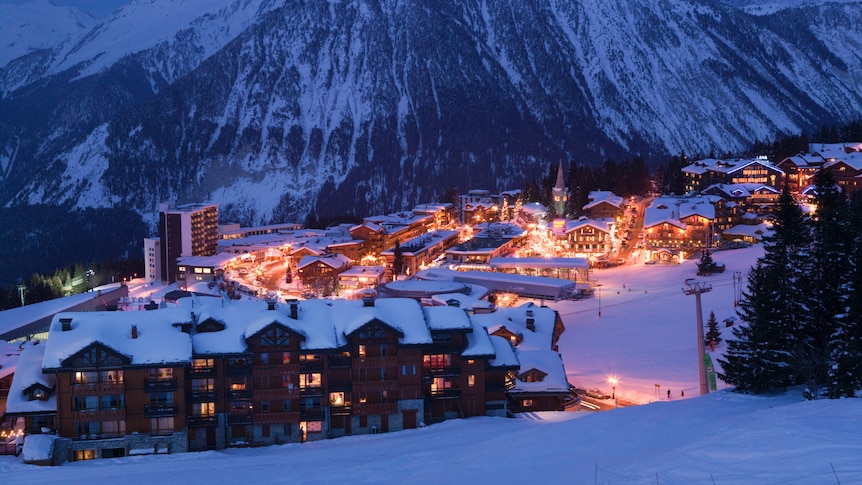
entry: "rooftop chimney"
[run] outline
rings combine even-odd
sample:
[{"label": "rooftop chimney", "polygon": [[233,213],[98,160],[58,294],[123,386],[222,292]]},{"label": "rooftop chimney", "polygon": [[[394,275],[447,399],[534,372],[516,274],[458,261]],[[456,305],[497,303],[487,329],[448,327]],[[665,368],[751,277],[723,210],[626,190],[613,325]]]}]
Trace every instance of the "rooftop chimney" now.
[{"label": "rooftop chimney", "polygon": [[535,331],[535,325],[534,318],[530,317],[526,319],[526,328],[531,331]]},{"label": "rooftop chimney", "polygon": [[275,310],[276,306],[276,301],[274,300],[267,300],[267,308],[270,312],[271,311]]},{"label": "rooftop chimney", "polygon": [[72,318],[61,318],[60,320],[61,326],[61,330],[65,332],[65,331],[69,331],[73,328],[71,326]]},{"label": "rooftop chimney", "polygon": [[363,300],[363,307],[374,307],[374,298],[370,297],[363,297],[362,302]]},{"label": "rooftop chimney", "polygon": [[292,319],[297,320],[298,318],[298,306],[299,304],[297,300],[292,299],[288,301],[290,310],[289,317]]},{"label": "rooftop chimney", "polygon": [[138,330],[137,325],[132,325],[131,328],[131,335],[132,339],[137,339],[138,337]]}]

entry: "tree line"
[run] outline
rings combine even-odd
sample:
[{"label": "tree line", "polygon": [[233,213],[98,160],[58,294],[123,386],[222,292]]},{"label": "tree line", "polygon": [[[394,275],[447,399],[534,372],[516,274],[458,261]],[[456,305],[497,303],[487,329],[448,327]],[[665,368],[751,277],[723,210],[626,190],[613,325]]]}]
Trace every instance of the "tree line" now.
[{"label": "tree line", "polygon": [[828,172],[823,172],[816,180],[815,212],[806,214],[785,188],[776,209],[772,236],[764,238],[764,254],[750,270],[738,313],[744,324],[734,328],[723,360],[719,358],[722,368],[720,378],[744,392],[761,393],[804,384],[806,397],[851,397],[862,388],[862,197],[846,198]]}]

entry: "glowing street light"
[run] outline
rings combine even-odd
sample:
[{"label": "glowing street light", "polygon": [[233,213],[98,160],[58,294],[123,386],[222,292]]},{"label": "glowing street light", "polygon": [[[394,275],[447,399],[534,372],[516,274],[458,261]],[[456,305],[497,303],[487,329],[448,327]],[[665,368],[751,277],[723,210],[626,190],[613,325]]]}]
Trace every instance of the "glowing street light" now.
[{"label": "glowing street light", "polygon": [[611,384],[612,388],[612,399],[615,399],[615,388],[618,382],[618,380],[616,376],[610,376],[607,381]]}]

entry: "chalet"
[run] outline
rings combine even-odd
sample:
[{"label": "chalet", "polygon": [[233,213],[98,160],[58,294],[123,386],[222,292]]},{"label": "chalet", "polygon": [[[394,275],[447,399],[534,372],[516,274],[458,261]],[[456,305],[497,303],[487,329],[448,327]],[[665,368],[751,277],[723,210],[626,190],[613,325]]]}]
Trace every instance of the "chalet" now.
[{"label": "chalet", "polygon": [[326,295],[331,294],[334,290],[338,275],[347,270],[352,266],[352,261],[343,255],[339,254],[328,254],[320,256],[306,256],[297,264],[297,270],[303,283],[307,288],[312,289],[318,294]]},{"label": "chalet", "polygon": [[457,207],[452,202],[443,203],[438,202],[434,203],[420,204],[412,209],[413,214],[419,216],[432,216],[434,220],[432,228],[435,230],[447,229],[457,224]]},{"label": "chalet", "polygon": [[720,197],[728,203],[724,205],[734,204],[745,210],[749,210],[756,213],[769,213],[776,204],[781,194],[780,190],[768,185],[756,184],[719,184],[712,185],[701,192],[702,195],[708,195]]},{"label": "chalet", "polygon": [[665,248],[670,249],[686,249],[712,247],[720,234],[715,226],[717,218],[717,206],[720,213],[724,207],[724,200],[715,196],[681,197],[665,197],[656,197],[645,211],[644,222],[644,229],[647,247],[651,249]]},{"label": "chalet", "polygon": [[55,428],[57,412],[56,393],[56,380],[54,375],[41,373],[41,368],[46,346],[36,341],[32,343],[26,343],[21,346],[20,354],[14,374],[9,375],[12,379],[6,404],[6,416],[11,423],[17,419],[23,419],[23,428],[26,434],[39,434],[46,430]]},{"label": "chalet", "polygon": [[472,225],[487,222],[495,222],[499,220],[499,208],[488,190],[470,190],[467,195],[459,195],[459,202],[461,218],[461,223]]},{"label": "chalet", "polygon": [[[437,259],[445,255],[446,250],[457,245],[459,241],[459,232],[455,230],[436,230],[413,238],[400,244],[403,266],[401,270],[402,274],[411,275],[431,264]],[[389,275],[394,275],[393,265],[395,258],[395,248],[390,248],[380,253],[385,261],[386,268]]]},{"label": "chalet", "polygon": [[[423,308],[416,300],[402,298],[292,301],[285,304],[190,298],[180,300],[175,306],[144,312],[61,313],[53,319],[47,343],[25,346],[13,384],[9,408],[28,420],[28,433],[56,430],[53,453],[55,463],[147,453],[166,453],[316,440],[345,435],[394,431],[454,417],[509,415],[519,373],[518,354],[506,340],[489,335],[487,326],[505,322],[525,335],[520,345],[525,353],[538,344],[552,350],[563,328],[555,311],[530,305],[515,309],[486,308],[471,315],[460,308],[445,306]],[[557,409],[548,389],[530,398]],[[555,379],[557,369],[539,365],[545,382]]]},{"label": "chalet", "polygon": [[64,439],[55,440],[54,456],[55,462],[124,456],[140,449],[173,453],[187,451],[185,384],[186,369],[192,356],[192,344],[190,336],[176,329],[190,320],[189,311],[182,307],[143,312],[113,312],[61,313],[54,317],[44,349],[41,371],[55,379],[54,390],[57,434]]},{"label": "chalet", "polygon": [[567,222],[565,230],[565,241],[569,249],[573,251],[576,257],[584,257],[588,258],[592,256],[606,254],[610,252],[614,249],[613,238],[613,224],[605,221],[583,218],[581,219]]},{"label": "chalet", "polygon": [[698,193],[710,186],[717,183],[730,184],[753,184],[766,185],[776,188],[782,186],[784,179],[784,171],[764,158],[729,160],[710,158],[696,161],[682,169],[686,184],[687,193]]},{"label": "chalet", "polygon": [[623,198],[614,194],[609,191],[593,191],[588,194],[588,199],[590,202],[583,207],[584,216],[590,219],[609,219],[613,220],[623,215],[625,208],[625,203]]},{"label": "chalet", "polygon": [[346,297],[357,297],[364,290],[370,290],[384,283],[385,280],[386,268],[382,266],[355,266],[338,275],[338,284],[342,291],[346,292]]}]

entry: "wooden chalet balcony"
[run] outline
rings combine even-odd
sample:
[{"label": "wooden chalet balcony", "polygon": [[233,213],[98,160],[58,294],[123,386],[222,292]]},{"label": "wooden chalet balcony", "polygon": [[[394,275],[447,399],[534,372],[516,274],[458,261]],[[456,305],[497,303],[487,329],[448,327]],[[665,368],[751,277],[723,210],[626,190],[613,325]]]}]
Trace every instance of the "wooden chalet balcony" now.
[{"label": "wooden chalet balcony", "polygon": [[252,375],[255,377],[261,377],[266,376],[270,377],[275,376],[280,376],[288,374],[298,374],[300,370],[300,366],[297,364],[286,364],[288,365],[264,366],[254,366],[252,370]]},{"label": "wooden chalet balcony", "polygon": [[104,410],[82,410],[73,412],[73,422],[90,422],[108,420],[121,420],[125,419],[125,409],[106,409]]},{"label": "wooden chalet balcony", "polygon": [[398,412],[398,403],[383,403],[377,404],[357,403],[353,405],[354,411],[353,415],[365,416],[372,415],[395,414]]},{"label": "wooden chalet balcony", "polygon": [[328,363],[330,368],[347,368],[352,367],[353,361],[352,357],[348,356],[336,355],[338,356],[329,356]]},{"label": "wooden chalet balcony", "polygon": [[321,408],[312,408],[308,409],[300,409],[300,420],[311,421],[323,420],[325,416],[325,411]]},{"label": "wooden chalet balcony", "polygon": [[441,389],[439,390],[431,390],[430,396],[434,399],[457,399],[461,397],[461,389]]},{"label": "wooden chalet balcony", "polygon": [[216,371],[215,367],[211,366],[201,366],[197,367],[192,367],[188,370],[190,374],[196,376],[204,376],[214,374]]},{"label": "wooden chalet balcony", "polygon": [[353,392],[368,392],[391,391],[393,392],[397,391],[397,380],[378,380],[374,381],[355,381],[353,384]]},{"label": "wooden chalet balcony", "polygon": [[177,389],[177,379],[161,379],[151,378],[144,380],[144,391],[148,392],[165,391],[172,391]]},{"label": "wooden chalet balcony", "polygon": [[240,414],[230,414],[227,420],[228,424],[232,424],[236,425],[243,424],[252,424],[254,420],[251,413],[244,413]]},{"label": "wooden chalet balcony", "polygon": [[206,416],[198,415],[193,415],[187,417],[189,425],[196,426],[214,426],[218,424],[218,417],[215,415]]},{"label": "wooden chalet balcony", "polygon": [[208,402],[215,401],[217,394],[215,388],[210,390],[193,390],[190,394],[190,402]]},{"label": "wooden chalet balcony", "polygon": [[253,417],[253,424],[274,424],[297,423],[301,421],[299,412],[277,412],[271,413],[256,413]]},{"label": "wooden chalet balcony", "polygon": [[461,367],[457,366],[445,366],[447,367],[425,368],[425,373],[424,378],[427,379],[433,377],[456,377],[461,375]]},{"label": "wooden chalet balcony", "polygon": [[87,383],[85,384],[75,384],[71,386],[71,392],[72,396],[90,395],[99,394],[125,394],[125,387],[123,383]]},{"label": "wooden chalet balcony", "polygon": [[163,404],[146,404],[145,407],[144,414],[146,418],[176,416],[177,412],[177,406],[173,405]]},{"label": "wooden chalet balcony", "polygon": [[232,376],[243,375],[248,375],[252,373],[253,366],[249,363],[241,364],[229,365],[225,367],[225,371],[226,375]]},{"label": "wooden chalet balcony", "polygon": [[398,356],[383,356],[381,357],[367,357],[356,359],[354,361],[354,367],[359,368],[370,368],[393,367],[398,366]]},{"label": "wooden chalet balcony", "polygon": [[251,399],[252,397],[252,390],[229,390],[226,394],[226,398],[236,400]]},{"label": "wooden chalet balcony", "polygon": [[253,395],[255,400],[277,400],[296,399],[300,397],[300,392],[298,388],[294,388],[290,389],[286,388],[278,388],[274,389],[254,389]]}]

